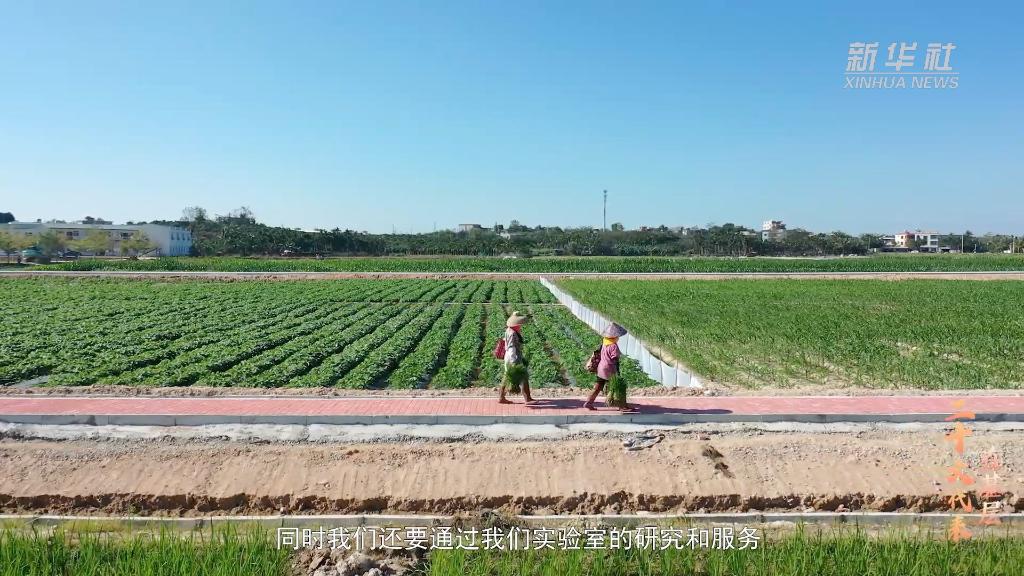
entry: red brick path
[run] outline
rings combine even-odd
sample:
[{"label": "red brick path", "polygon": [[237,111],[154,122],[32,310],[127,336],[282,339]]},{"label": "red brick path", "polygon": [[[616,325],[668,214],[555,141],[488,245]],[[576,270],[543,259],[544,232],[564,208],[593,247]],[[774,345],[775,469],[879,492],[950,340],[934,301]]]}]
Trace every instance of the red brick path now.
[{"label": "red brick path", "polygon": [[[525,406],[519,398],[513,405],[500,405],[492,398],[239,398],[145,398],[8,396],[0,398],[0,415],[139,415],[292,416],[497,416],[585,415],[595,413],[582,409],[582,399],[564,398],[541,401],[533,406]],[[844,414],[861,415],[890,414],[949,414],[955,411],[952,402],[960,397],[946,396],[790,397],[745,397],[637,397],[631,401],[641,414],[826,415]],[[1024,396],[966,396],[965,407],[979,414],[1024,414]],[[599,414],[610,413],[599,404]]]}]

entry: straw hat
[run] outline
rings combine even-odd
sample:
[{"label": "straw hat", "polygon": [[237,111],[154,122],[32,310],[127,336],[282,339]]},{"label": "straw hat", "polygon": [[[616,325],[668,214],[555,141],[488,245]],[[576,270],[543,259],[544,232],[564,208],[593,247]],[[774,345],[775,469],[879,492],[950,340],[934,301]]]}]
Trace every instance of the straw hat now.
[{"label": "straw hat", "polygon": [[514,311],[507,321],[506,324],[507,327],[520,326],[526,323],[529,317],[523,315],[518,311]]},{"label": "straw hat", "polygon": [[627,334],[627,330],[619,324],[613,322],[609,324],[601,334],[603,337],[612,338],[617,338],[623,336]]}]

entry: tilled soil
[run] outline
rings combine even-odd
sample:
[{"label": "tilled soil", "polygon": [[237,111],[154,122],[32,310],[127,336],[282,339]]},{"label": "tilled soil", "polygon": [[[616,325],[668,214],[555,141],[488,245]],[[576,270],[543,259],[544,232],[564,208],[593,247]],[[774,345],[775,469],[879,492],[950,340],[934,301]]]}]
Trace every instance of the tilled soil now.
[{"label": "tilled soil", "polygon": [[[948,509],[948,498],[955,485],[946,481],[955,454],[941,432],[876,430],[846,434],[784,433],[673,433],[647,451],[627,452],[615,438],[506,442],[425,442],[328,444],[149,441],[56,441],[7,439],[0,441],[0,510],[7,512],[190,515],[204,514],[351,513],[454,513],[494,508],[521,514],[590,514],[597,513],[778,510],[815,510],[932,511]],[[963,457],[981,483],[980,454],[991,446],[1001,454],[1000,487],[1008,510],[1024,511],[1024,448],[1020,432],[976,429]]]}]

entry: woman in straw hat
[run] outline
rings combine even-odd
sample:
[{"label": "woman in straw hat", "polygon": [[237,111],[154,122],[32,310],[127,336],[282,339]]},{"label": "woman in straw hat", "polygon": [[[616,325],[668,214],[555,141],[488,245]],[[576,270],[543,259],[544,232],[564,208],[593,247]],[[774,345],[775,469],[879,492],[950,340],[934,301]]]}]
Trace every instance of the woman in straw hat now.
[{"label": "woman in straw hat", "polygon": [[617,342],[620,337],[627,334],[627,329],[616,323],[610,323],[602,333],[602,345],[600,351],[600,360],[597,367],[597,378],[593,389],[584,406],[590,410],[595,410],[594,403],[606,385],[609,385],[608,404],[617,407],[624,412],[630,412],[635,411],[626,403],[625,381],[619,377],[619,369],[620,351]]},{"label": "woman in straw hat", "polygon": [[530,391],[528,376],[528,368],[523,349],[523,338],[521,333],[522,327],[529,318],[518,311],[514,311],[511,316],[507,319],[504,337],[504,374],[499,393],[499,403],[511,403],[506,397],[507,389],[513,393],[517,393],[521,389],[526,402],[533,402]]}]

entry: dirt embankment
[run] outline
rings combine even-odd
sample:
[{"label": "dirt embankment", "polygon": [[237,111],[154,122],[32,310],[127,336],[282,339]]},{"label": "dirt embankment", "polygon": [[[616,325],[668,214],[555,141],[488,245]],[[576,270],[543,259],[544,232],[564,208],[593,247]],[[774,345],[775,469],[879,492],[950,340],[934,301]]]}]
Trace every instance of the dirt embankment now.
[{"label": "dirt embankment", "polygon": [[[953,485],[946,482],[954,454],[940,432],[875,430],[845,434],[785,433],[673,433],[650,449],[628,453],[615,438],[506,442],[429,442],[322,444],[142,441],[68,441],[0,440],[0,508],[5,512],[196,515],[226,513],[452,513],[496,508],[516,513],[591,513],[778,510],[823,510],[932,511],[946,509]],[[1001,454],[1000,487],[1008,510],[1024,511],[1024,445],[1019,432],[977,429],[965,460],[977,471],[982,450],[995,445]]]}]

